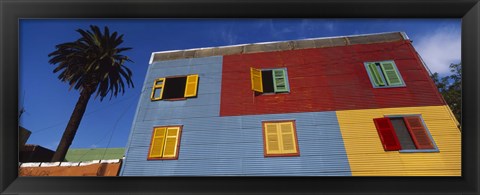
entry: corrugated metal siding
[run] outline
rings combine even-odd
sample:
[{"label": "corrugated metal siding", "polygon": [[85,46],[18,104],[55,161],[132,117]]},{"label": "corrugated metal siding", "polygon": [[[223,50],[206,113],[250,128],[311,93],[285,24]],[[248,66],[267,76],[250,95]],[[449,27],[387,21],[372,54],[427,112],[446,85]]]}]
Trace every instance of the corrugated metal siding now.
[{"label": "corrugated metal siding", "polygon": [[[399,41],[397,42],[356,45],[326,48],[248,54],[224,56],[223,65],[222,94],[220,116],[285,113],[329,111],[397,107],[445,105],[414,51],[409,41]],[[291,92],[288,94],[266,95],[254,96],[250,86],[249,67],[264,68],[287,68]],[[367,61],[381,61],[384,60],[394,60],[406,84],[407,87],[374,89],[369,79],[363,63]]]},{"label": "corrugated metal siding", "polygon": [[19,173],[18,171],[19,176],[61,176],[117,176],[121,166],[121,163],[93,163],[93,164],[82,166],[61,166],[37,167],[19,167]]},{"label": "corrugated metal siding", "polygon": [[[152,122],[137,126],[137,129],[145,129],[140,132],[133,134],[129,152],[125,160],[125,168],[123,175],[241,175],[316,175],[320,176],[333,175],[350,175],[349,167],[339,128],[335,118],[335,112],[325,112],[321,113],[307,113],[285,114],[239,116],[231,117],[207,117],[176,120],[169,119],[154,121],[158,124],[165,125],[172,123],[184,125],[182,135],[178,160],[152,161],[145,161],[151,136]],[[300,157],[278,157],[264,158],[263,143],[261,122],[265,120],[282,120],[291,119],[296,120],[296,124],[300,153]]]},{"label": "corrugated metal siding", "polygon": [[[435,175],[452,176],[461,176],[461,134],[454,122],[453,118],[449,115],[447,106],[428,106],[424,107],[414,107],[374,109],[337,111],[337,116],[351,168],[352,175],[357,176],[387,176],[418,175],[431,176]],[[422,114],[422,117],[440,152],[436,153],[400,153],[397,151],[385,152],[372,119],[382,117],[385,115],[399,115],[401,114]]]},{"label": "corrugated metal siding", "polygon": [[[219,117],[222,65],[222,57],[217,57],[168,61],[153,64],[149,71],[148,80],[166,76],[200,73],[198,97],[180,101],[161,101],[151,102],[149,98],[151,86],[147,81],[140,99],[139,110],[132,129],[123,169],[121,174],[127,176],[201,175],[199,176],[218,175],[314,175],[320,176],[335,175],[342,176],[351,175],[335,112],[317,112],[286,114],[256,115],[224,117]],[[263,149],[262,120],[286,120],[296,120],[296,125],[300,153],[300,157],[275,157],[265,158]],[[178,160],[146,160],[153,127],[164,125],[183,125]],[[204,66],[199,64],[209,64]]]},{"label": "corrugated metal siding", "polygon": [[[127,176],[164,176],[173,175],[196,176],[223,175],[269,175],[330,176],[367,175],[460,175],[460,133],[448,109],[444,104],[409,42],[400,42],[315,49],[200,58],[155,62],[149,68],[132,129],[121,174]],[[421,114],[440,151],[439,153],[410,153],[384,152],[372,120],[385,114]],[[300,157],[264,157],[262,130],[263,120],[295,120],[300,153]],[[199,73],[198,97],[180,101],[150,101],[151,83],[155,78]],[[249,66],[261,68],[287,67],[291,90],[290,94],[263,95],[255,97],[250,88]],[[146,160],[153,126],[183,125],[178,160]],[[364,61],[385,60],[394,59],[408,87],[398,88],[373,89],[363,65]]]}]

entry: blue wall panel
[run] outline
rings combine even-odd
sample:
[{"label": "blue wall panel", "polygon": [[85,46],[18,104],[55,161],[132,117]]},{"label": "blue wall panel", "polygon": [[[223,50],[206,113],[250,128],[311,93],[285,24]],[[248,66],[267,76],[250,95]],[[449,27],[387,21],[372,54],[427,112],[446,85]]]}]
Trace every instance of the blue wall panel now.
[{"label": "blue wall panel", "polygon": [[[126,152],[126,157],[120,175],[129,176],[157,176],[180,175],[200,176],[219,175],[273,175],[310,175],[325,176],[336,175],[340,176],[351,175],[349,166],[335,112],[318,112],[258,115],[219,117],[222,63],[222,57],[199,58],[158,62],[150,65],[134,121]],[[300,157],[264,157],[262,126],[262,121],[295,119],[300,153]],[[180,101],[150,101],[151,86],[154,79],[161,77],[180,75],[199,74],[198,97]],[[183,130],[180,142],[179,156],[178,160],[146,160],[152,133],[154,126],[164,126],[166,125],[183,125]]]}]

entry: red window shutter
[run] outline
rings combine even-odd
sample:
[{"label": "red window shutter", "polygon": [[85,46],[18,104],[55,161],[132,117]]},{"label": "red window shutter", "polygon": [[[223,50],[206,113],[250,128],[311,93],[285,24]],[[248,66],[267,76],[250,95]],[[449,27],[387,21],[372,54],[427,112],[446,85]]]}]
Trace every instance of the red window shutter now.
[{"label": "red window shutter", "polygon": [[428,135],[424,126],[423,126],[421,118],[417,116],[412,116],[410,117],[404,117],[404,120],[408,130],[409,130],[410,134],[415,145],[417,149],[434,149],[434,147]]},{"label": "red window shutter", "polygon": [[377,118],[373,119],[379,135],[385,150],[388,151],[393,151],[400,150],[401,146],[397,136],[396,135],[394,128],[389,118]]}]

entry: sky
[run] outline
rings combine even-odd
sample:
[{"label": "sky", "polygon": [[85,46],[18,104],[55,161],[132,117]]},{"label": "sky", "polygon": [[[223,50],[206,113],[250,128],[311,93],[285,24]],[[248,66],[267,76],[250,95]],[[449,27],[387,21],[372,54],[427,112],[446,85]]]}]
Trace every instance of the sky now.
[{"label": "sky", "polygon": [[20,19],[19,39],[19,108],[23,107],[25,111],[19,121],[20,125],[33,132],[26,144],[37,144],[55,151],[79,97],[79,92],[69,88],[68,84],[61,82],[53,72],[55,65],[49,64],[48,54],[55,50],[55,45],[76,40],[81,37],[76,29],[89,29],[89,25],[96,25],[102,28],[107,25],[111,32],[116,31],[120,34],[124,34],[124,43],[120,46],[134,48],[123,53],[135,62],[124,64],[133,71],[134,88],[127,88],[125,94],[109,99],[109,95],[101,102],[99,98],[91,99],[73,142],[70,148],[113,148],[126,146],[152,51],[153,52],[252,43],[362,34],[401,31],[406,33],[432,73],[437,72],[442,76],[450,74],[448,66],[452,63],[459,63],[461,59],[461,19],[456,19]]}]

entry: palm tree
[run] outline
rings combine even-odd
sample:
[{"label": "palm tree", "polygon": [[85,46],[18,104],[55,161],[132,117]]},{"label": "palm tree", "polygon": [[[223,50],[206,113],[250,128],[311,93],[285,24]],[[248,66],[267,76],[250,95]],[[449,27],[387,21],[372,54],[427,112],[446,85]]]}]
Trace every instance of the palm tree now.
[{"label": "palm tree", "polygon": [[97,26],[90,25],[91,31],[77,30],[81,35],[79,39],[73,42],[68,42],[56,45],[56,50],[48,55],[50,58],[49,63],[56,66],[52,73],[60,72],[58,78],[63,82],[68,82],[70,89],[74,88],[80,92],[80,96],[78,100],[55,153],[51,162],[59,161],[63,161],[68,150],[74,138],[87,106],[90,97],[96,92],[95,98],[100,96],[100,102],[110,93],[110,100],[113,96],[117,96],[118,92],[125,93],[125,82],[128,87],[134,87],[132,80],[132,71],[123,64],[126,62],[133,62],[126,56],[119,53],[123,52],[132,48],[118,48],[123,41],[123,35],[117,36],[117,32],[110,34],[108,27],[105,27],[103,34]]}]

